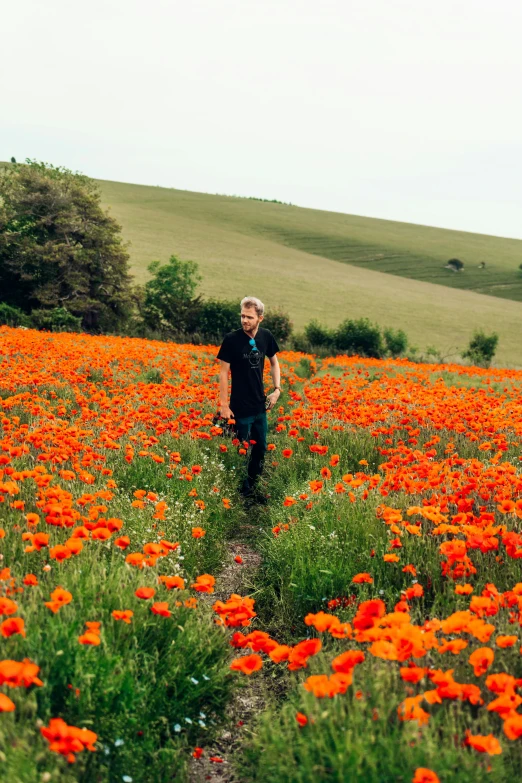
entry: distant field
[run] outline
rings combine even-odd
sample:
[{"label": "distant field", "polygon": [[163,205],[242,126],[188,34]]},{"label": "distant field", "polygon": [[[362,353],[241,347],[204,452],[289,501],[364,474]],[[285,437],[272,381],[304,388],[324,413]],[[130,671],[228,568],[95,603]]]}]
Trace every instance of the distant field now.
[{"label": "distant field", "polygon": [[[366,316],[384,326],[403,327],[409,335],[411,342],[421,348],[431,345],[450,353],[452,348],[466,345],[475,327],[494,329],[500,334],[497,362],[521,367],[522,304],[512,299],[522,298],[522,275],[517,268],[522,259],[522,241],[352,216],[231,197],[209,195],[171,189],[100,181],[103,200],[123,227],[124,237],[129,240],[133,271],[138,281],[147,280],[147,266],[154,258],[166,261],[171,253],[197,261],[204,278],[201,288],[204,294],[228,298],[256,294],[270,307],[281,305],[290,312],[297,330],[314,317],[331,326],[345,318]],[[482,287],[496,274],[510,280],[511,301],[456,286]],[[455,273],[443,268],[444,261],[455,256],[465,261],[465,272]],[[475,268],[480,261],[486,261],[486,270]],[[506,291],[490,287],[487,293]],[[389,273],[395,263],[395,274]]]}]

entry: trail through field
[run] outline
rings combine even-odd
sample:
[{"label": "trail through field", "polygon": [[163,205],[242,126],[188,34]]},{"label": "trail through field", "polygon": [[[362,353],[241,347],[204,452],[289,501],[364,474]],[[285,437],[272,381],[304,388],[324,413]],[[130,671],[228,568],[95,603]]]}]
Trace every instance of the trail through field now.
[{"label": "trail through field", "polygon": [[[240,783],[241,779],[233,765],[233,757],[244,741],[244,736],[252,721],[265,707],[265,685],[262,678],[247,678],[244,687],[238,690],[228,707],[223,721],[225,726],[218,738],[210,746],[205,747],[203,756],[199,759],[191,758],[188,779],[190,783],[200,783],[200,781],[220,781],[220,783]],[[216,592],[208,599],[226,601],[233,592],[248,596],[254,587],[256,573],[260,565],[261,557],[251,544],[255,541],[257,530],[257,513],[253,510],[252,515],[248,522],[242,526],[236,538],[230,540],[228,548],[228,558],[216,581]],[[230,647],[230,660],[237,656],[238,651]],[[217,758],[222,761],[210,761]],[[240,563],[235,558],[241,558]]]}]

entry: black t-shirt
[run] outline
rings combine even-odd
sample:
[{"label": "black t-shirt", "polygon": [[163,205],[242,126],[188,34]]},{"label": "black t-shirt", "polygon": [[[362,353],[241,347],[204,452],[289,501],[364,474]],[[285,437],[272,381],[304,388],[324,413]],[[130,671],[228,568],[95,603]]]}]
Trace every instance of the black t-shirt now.
[{"label": "black t-shirt", "polygon": [[250,338],[242,328],[229,333],[225,337],[217,355],[218,359],[230,363],[232,379],[232,387],[230,403],[230,407],[235,417],[240,418],[255,415],[265,410],[264,398],[263,373],[265,357],[271,358],[278,352],[279,348],[275,339],[269,330],[259,327],[254,339],[258,349],[256,352],[249,342]]}]

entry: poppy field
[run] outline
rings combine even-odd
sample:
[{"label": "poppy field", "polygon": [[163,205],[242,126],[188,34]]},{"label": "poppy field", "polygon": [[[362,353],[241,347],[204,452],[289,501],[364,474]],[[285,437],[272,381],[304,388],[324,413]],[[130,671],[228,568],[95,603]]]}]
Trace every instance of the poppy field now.
[{"label": "poppy field", "polygon": [[[123,338],[47,333],[1,327],[0,338],[0,781],[196,781],[208,779],[252,781],[405,781],[409,783],[518,779],[522,774],[522,371],[352,358],[319,359],[295,353],[280,353],[283,394],[269,417],[269,444],[263,477],[267,505],[244,507],[236,490],[251,444],[239,442],[214,420],[218,390],[217,348]],[[248,528],[248,544],[260,560],[244,592],[222,592],[222,573],[232,562],[239,571],[246,565],[231,553],[230,542]],[[243,721],[240,706],[253,690],[261,707]],[[227,730],[233,752],[223,751],[223,731]]]}]

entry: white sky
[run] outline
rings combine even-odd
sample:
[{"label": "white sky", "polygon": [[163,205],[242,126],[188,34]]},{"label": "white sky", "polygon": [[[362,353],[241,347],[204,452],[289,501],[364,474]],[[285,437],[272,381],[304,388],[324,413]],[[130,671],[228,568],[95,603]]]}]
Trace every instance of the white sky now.
[{"label": "white sky", "polygon": [[2,5],[0,46],[0,159],[31,157],[76,169],[95,177],[208,192],[276,198],[304,206],[522,238],[522,5],[516,0],[244,0],[13,0]]}]

